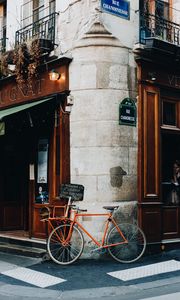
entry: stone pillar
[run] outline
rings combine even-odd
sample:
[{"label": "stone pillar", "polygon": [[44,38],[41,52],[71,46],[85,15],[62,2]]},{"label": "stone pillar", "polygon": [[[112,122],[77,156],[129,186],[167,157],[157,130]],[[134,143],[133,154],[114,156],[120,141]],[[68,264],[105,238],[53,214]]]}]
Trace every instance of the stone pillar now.
[{"label": "stone pillar", "polygon": [[88,31],[75,45],[72,51],[73,60],[70,66],[70,90],[74,97],[74,104],[72,110],[70,119],[71,143],[71,182],[85,185],[85,196],[82,205],[93,210],[99,210],[104,205],[115,203],[121,203],[125,200],[129,210],[130,202],[136,201],[137,183],[137,127],[119,125],[119,105],[122,100],[132,94],[132,81],[135,86],[135,68],[131,66],[131,50],[121,44],[119,40],[110,33],[99,20],[96,20]]}]

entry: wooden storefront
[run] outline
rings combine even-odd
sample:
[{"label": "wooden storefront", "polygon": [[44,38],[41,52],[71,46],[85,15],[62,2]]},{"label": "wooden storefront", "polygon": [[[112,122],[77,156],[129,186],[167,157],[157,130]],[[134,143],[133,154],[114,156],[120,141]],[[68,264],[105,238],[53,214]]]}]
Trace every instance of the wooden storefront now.
[{"label": "wooden storefront", "polygon": [[147,237],[147,241],[149,245],[156,245],[158,249],[164,248],[171,243],[180,242],[180,202],[175,203],[169,199],[172,189],[172,185],[171,181],[172,177],[173,162],[180,158],[180,77],[179,62],[174,62],[166,60],[166,56],[164,56],[164,63],[157,54],[157,58],[153,60],[153,56],[149,59],[143,59],[142,56],[137,58],[138,74],[138,86],[139,90],[138,105],[138,139],[139,143],[138,147],[139,151],[138,158],[138,180],[139,222]]},{"label": "wooden storefront", "polygon": [[[1,119],[0,124],[0,166],[0,231],[17,230],[24,230],[28,232],[30,237],[45,238],[45,224],[40,221],[39,212],[44,205],[49,206],[56,204],[61,204],[58,198],[60,184],[70,181],[70,166],[69,125],[69,113],[65,111],[66,101],[69,94],[68,69],[70,59],[63,58],[47,64],[41,70],[38,79],[34,80],[31,85],[18,86],[13,76],[5,79],[1,80],[0,93],[0,115]],[[60,80],[51,81],[49,77],[49,70],[54,69],[61,74]]]}]

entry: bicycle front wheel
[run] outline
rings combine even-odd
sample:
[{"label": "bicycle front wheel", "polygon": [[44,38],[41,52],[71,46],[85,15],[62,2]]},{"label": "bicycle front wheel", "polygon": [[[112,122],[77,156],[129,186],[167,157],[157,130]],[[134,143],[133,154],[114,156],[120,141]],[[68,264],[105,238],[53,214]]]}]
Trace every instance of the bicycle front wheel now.
[{"label": "bicycle front wheel", "polygon": [[[119,229],[122,233],[124,237],[121,236],[116,227],[113,227],[110,231],[107,237],[107,243],[108,245],[112,244],[121,243],[122,241],[122,244],[108,247],[108,250],[111,256],[116,260],[123,263],[129,263],[137,261],[143,254],[145,250],[146,246],[146,239],[144,234],[142,230],[137,226],[133,224],[128,223],[124,223],[122,224],[118,224]],[[127,240],[127,243],[124,242],[124,238]]]},{"label": "bicycle front wheel", "polygon": [[64,224],[57,227],[53,230],[49,236],[47,243],[47,249],[50,256],[53,261],[57,263],[62,265],[66,265],[70,264],[74,262],[79,258],[82,253],[84,246],[84,241],[83,236],[79,229],[73,225],[72,229],[70,224]]}]

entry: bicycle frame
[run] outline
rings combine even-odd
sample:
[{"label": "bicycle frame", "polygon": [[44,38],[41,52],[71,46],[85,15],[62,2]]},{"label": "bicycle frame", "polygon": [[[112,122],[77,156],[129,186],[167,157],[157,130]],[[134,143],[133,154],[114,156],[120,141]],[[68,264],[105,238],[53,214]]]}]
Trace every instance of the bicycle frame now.
[{"label": "bicycle frame", "polygon": [[[87,210],[80,209],[71,203],[70,199],[69,199],[64,216],[56,217],[55,213],[50,217],[46,218],[49,228],[51,232],[47,241],[47,250],[52,260],[59,264],[68,265],[76,261],[82,253],[84,246],[84,241],[82,233],[86,234],[88,238],[95,244],[95,248],[92,249],[91,252],[97,251],[101,249],[108,249],[109,254],[117,261],[125,263],[134,262],[142,256],[145,250],[146,240],[143,232],[138,226],[127,223],[122,224],[122,228],[116,221],[113,216],[113,212],[118,206],[107,206],[103,207],[108,211],[105,213],[88,213]],[[96,236],[96,233],[90,233],[81,219],[81,218],[92,217],[100,217],[104,219],[103,224],[102,236]]]},{"label": "bicycle frame", "polygon": [[[67,240],[69,240],[71,236],[72,231],[75,224],[98,246],[97,250],[99,248],[106,248],[123,244],[127,244],[128,242],[128,241],[124,236],[122,232],[119,227],[118,227],[116,222],[112,216],[112,213],[102,213],[98,214],[90,213],[76,213],[75,211],[74,217],[72,220],[70,217],[71,223],[70,230],[68,236],[67,235]],[[80,217],[103,217],[101,216],[107,217],[105,224],[103,235],[101,241],[101,243],[97,241],[97,239],[91,235],[87,229],[85,229],[83,225],[77,220],[79,216]],[[106,238],[110,223],[113,223],[123,240],[123,241],[113,244],[105,244]]]},{"label": "bicycle frame", "polygon": [[[66,238],[63,237],[63,242],[69,242],[71,238],[71,235],[73,230],[73,226],[76,224],[98,247],[97,249],[102,248],[106,248],[124,244],[128,244],[128,241],[124,236],[121,230],[117,225],[117,224],[112,215],[112,212],[108,213],[98,213],[100,214],[94,213],[79,213],[75,210],[72,212],[74,212],[73,217],[68,217],[69,212],[71,205],[71,197],[68,198],[68,203],[66,207],[64,216],[60,217],[55,217],[55,207],[59,208],[62,206],[55,206],[53,210],[53,216],[48,218],[49,219],[45,219],[52,230],[54,230],[59,224],[54,227],[53,222],[54,220],[57,224],[58,222],[62,223],[62,222],[66,223],[67,221],[71,221],[70,225],[70,229],[68,233]],[[92,236],[92,234],[86,229],[84,227],[78,220],[79,217],[102,217],[102,216],[106,217],[103,235],[101,239],[101,242],[98,242],[96,238]],[[109,228],[110,223],[112,223],[116,228],[123,240],[123,241],[113,244],[105,244],[108,230]],[[61,238],[56,233],[57,238],[61,243]]]}]

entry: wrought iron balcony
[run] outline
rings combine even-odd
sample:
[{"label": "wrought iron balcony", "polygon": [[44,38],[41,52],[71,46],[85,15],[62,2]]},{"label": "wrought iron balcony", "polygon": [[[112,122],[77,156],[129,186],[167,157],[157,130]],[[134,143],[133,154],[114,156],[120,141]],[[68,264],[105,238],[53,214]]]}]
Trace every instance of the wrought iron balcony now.
[{"label": "wrought iron balcony", "polygon": [[55,43],[55,37],[56,19],[57,13],[53,13],[49,15],[40,19],[39,20],[32,23],[17,31],[16,30],[15,43],[16,46],[26,42],[31,41],[38,39],[42,42],[44,42],[42,46],[48,52],[52,51],[54,49]]},{"label": "wrought iron balcony", "polygon": [[180,46],[180,25],[163,18],[149,13],[141,13],[140,16],[140,43],[145,44],[146,44],[146,40],[151,37],[154,38],[170,43],[174,45]]}]

